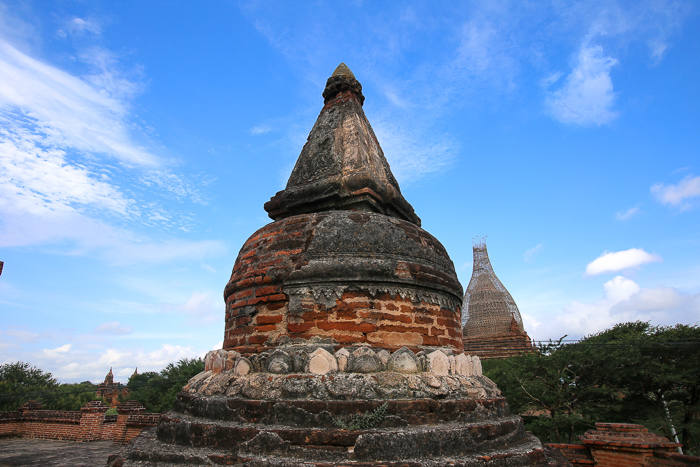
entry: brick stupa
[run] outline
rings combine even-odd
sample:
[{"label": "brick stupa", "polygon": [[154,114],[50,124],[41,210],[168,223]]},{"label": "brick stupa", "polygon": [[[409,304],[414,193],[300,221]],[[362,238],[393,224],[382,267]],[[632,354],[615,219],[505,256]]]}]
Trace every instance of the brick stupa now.
[{"label": "brick stupa", "polygon": [[208,353],[204,371],[190,380],[179,395],[175,410],[164,415],[156,432],[143,432],[114,465],[160,465],[165,464],[275,466],[500,466],[547,465],[547,457],[539,441],[524,431],[521,417],[511,415],[495,384],[481,374],[480,361],[463,353],[460,323],[462,289],[444,246],[420,227],[420,220],[402,194],[363,110],[362,86],[343,63],[326,83],[323,108],[285,188],[264,205],[273,221],[253,234],[243,245],[225,290],[226,320],[223,349]]},{"label": "brick stupa", "polygon": [[515,301],[496,275],[491,264],[485,242],[480,240],[473,245],[473,273],[463,299],[463,315],[464,319],[463,334],[464,351],[481,359],[506,358],[536,351],[524,328],[523,321]]}]

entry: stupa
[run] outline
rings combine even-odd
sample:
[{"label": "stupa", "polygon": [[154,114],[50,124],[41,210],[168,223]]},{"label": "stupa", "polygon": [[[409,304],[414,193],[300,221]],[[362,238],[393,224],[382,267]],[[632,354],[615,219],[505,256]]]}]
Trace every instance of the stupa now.
[{"label": "stupa", "polygon": [[473,246],[473,273],[463,299],[463,333],[464,351],[483,359],[496,358],[506,358],[535,351],[531,341],[524,328],[523,321],[515,301],[496,275],[490,261],[484,239],[477,239]]},{"label": "stupa", "polygon": [[226,322],[223,349],[210,352],[205,359],[205,371],[191,379],[178,396],[175,410],[164,415],[156,431],[143,432],[113,465],[160,465],[164,464],[274,466],[496,466],[551,465],[540,441],[524,431],[521,417],[511,415],[495,384],[481,374],[480,360],[463,353],[460,319],[462,290],[450,258],[440,242],[420,227],[420,220],[402,194],[363,110],[362,86],[343,63],[328,80],[323,94],[324,105],[286,185],[264,207],[274,221],[255,232],[243,245],[225,290]]}]

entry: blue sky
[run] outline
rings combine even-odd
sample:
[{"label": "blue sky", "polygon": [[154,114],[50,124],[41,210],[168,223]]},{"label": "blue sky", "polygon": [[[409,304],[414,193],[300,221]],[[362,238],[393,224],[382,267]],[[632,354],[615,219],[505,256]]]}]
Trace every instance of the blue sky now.
[{"label": "blue sky", "polygon": [[487,2],[310,2],[88,2],[84,1],[0,1],[0,259],[6,263],[0,282],[0,363],[28,361],[66,381],[100,380],[114,366],[115,379],[125,382],[133,371],[158,370],[171,361],[200,355],[222,344],[224,312],[222,292],[245,238],[269,221],[262,204],[283,187],[322,105],[324,82],[340,62],[346,62],[363,86],[366,112],[406,199],[451,255],[464,288],[471,276],[472,238],[485,235],[494,270],[518,303],[528,333],[535,339],[577,338],[621,322],[640,319],[656,324],[699,323],[700,314],[700,15],[693,1]]}]

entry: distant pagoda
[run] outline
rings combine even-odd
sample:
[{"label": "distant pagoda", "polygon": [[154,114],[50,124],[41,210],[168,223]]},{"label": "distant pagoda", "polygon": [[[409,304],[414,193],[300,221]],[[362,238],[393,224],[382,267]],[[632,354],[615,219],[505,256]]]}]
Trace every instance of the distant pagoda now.
[{"label": "distant pagoda", "polygon": [[465,352],[483,359],[504,358],[534,351],[530,338],[525,331],[520,313],[514,300],[495,274],[489,259],[486,245],[484,239],[478,239],[473,246],[474,259],[472,276],[463,299],[463,338]]}]

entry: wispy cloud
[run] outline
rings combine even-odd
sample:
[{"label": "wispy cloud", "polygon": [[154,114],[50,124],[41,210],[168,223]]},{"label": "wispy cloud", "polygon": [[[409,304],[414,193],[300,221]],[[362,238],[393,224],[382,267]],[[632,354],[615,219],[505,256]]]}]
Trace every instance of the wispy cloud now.
[{"label": "wispy cloud", "polygon": [[[158,349],[151,351],[146,351],[141,349],[109,348],[100,350],[72,349],[70,343],[54,349],[45,349],[40,353],[35,353],[31,361],[43,369],[61,376],[61,380],[76,381],[81,381],[88,379],[94,382],[100,382],[110,367],[116,376],[122,376],[128,378],[138,366],[139,372],[150,371],[160,371],[168,364],[184,358],[195,358],[204,353],[187,346],[164,344]],[[122,383],[128,382],[123,379]]]},{"label": "wispy cloud", "polygon": [[[126,72],[114,52],[90,44],[75,55],[89,70],[84,76],[76,76],[32,56],[30,47],[17,48],[5,39],[9,26],[5,25],[0,38],[0,245],[6,247],[44,244],[63,245],[63,254],[87,254],[120,263],[171,261],[188,257],[199,260],[224,248],[221,242],[173,240],[155,241],[122,227],[125,222],[138,227],[190,231],[193,221],[177,207],[170,209],[167,205],[170,201],[206,204],[206,197],[201,191],[209,182],[206,176],[199,176],[196,184],[172,169],[173,164],[142,142],[148,140],[131,113],[131,101],[144,90],[138,66],[135,72]],[[101,26],[93,20],[72,18],[63,30],[67,35],[101,34]]]},{"label": "wispy cloud", "polygon": [[666,185],[661,183],[654,184],[650,189],[652,196],[660,202],[664,204],[679,208],[683,211],[694,207],[693,201],[700,196],[700,176],[687,175],[679,183]]},{"label": "wispy cloud", "polygon": [[[391,14],[380,15],[365,5],[351,4],[341,17],[331,5],[309,4],[300,9],[281,3],[251,2],[244,3],[243,10],[260,34],[287,58],[290,66],[303,78],[320,89],[340,57],[351,67],[366,89],[377,89],[388,120],[406,128],[416,125],[425,128],[420,138],[412,138],[414,131],[381,131],[380,142],[389,158],[392,146],[416,148],[406,154],[449,152],[438,126],[428,125],[446,117],[444,109],[483,104],[494,96],[513,95],[513,90],[531,87],[529,69],[533,68],[548,77],[541,81],[545,110],[554,118],[567,124],[597,126],[612,123],[620,113],[612,73],[629,42],[657,41],[653,53],[658,57],[682,22],[683,11],[672,2],[642,1],[633,7],[614,5],[604,1],[557,5],[517,2],[477,2],[456,6],[444,5],[425,7],[414,4],[391,7]],[[441,156],[436,166],[409,158],[406,164],[414,180],[449,167]],[[571,37],[579,37],[571,66],[566,71],[558,62],[562,58],[551,53],[561,47],[543,47],[551,42],[571,48]],[[449,44],[438,54],[424,43],[426,37]],[[347,48],[357,34],[365,39],[357,47]],[[400,161],[391,161],[392,168],[401,174]],[[387,135],[406,141],[399,144],[388,140]],[[369,118],[376,130],[381,124],[374,118]]]},{"label": "wispy cloud", "polygon": [[662,261],[661,257],[655,254],[648,253],[642,249],[632,248],[627,250],[616,252],[606,252],[587,265],[585,275],[590,276],[597,275],[609,272],[614,272],[632,268],[636,268],[644,264]]},{"label": "wispy cloud", "polygon": [[66,22],[66,29],[70,34],[81,35],[86,33],[90,33],[98,35],[102,34],[102,29],[101,25],[97,22],[93,20],[75,17]]},{"label": "wispy cloud", "polygon": [[601,125],[609,123],[619,115],[613,108],[616,95],[613,91],[613,86],[610,74],[612,67],[617,64],[617,60],[605,54],[601,46],[584,44],[579,50],[573,70],[566,78],[562,87],[550,93],[545,101],[549,113],[556,119],[564,123],[570,123],[582,125]]},{"label": "wispy cloud", "polygon": [[448,135],[435,133],[422,129],[420,125],[411,125],[405,122],[378,117],[373,121],[373,128],[391,168],[392,172],[401,183],[407,184],[418,180],[432,173],[438,173],[450,167],[456,159],[460,148],[457,142]]},{"label": "wispy cloud", "polygon": [[543,243],[540,243],[535,246],[534,247],[529,249],[524,253],[523,258],[525,262],[533,262],[537,254],[542,251],[543,247]]},{"label": "wispy cloud", "polygon": [[268,125],[262,124],[264,125],[259,125],[254,127],[250,129],[250,133],[253,135],[259,135],[268,133],[272,131],[272,127]]},{"label": "wispy cloud", "polygon": [[[124,103],[100,92],[82,80],[54,67],[41,62],[21,52],[5,41],[0,39],[0,90],[0,105],[4,111],[10,109],[23,114],[37,129],[50,144],[89,153],[103,154],[128,164],[151,166],[160,164],[160,158],[137,142],[131,134],[127,122],[127,109]],[[131,93],[131,83],[127,84],[128,90],[124,92],[122,83],[113,83],[112,92]]]},{"label": "wispy cloud", "polygon": [[642,213],[641,209],[638,207],[632,207],[624,211],[618,211],[615,216],[616,220],[621,221],[626,221],[638,216]]},{"label": "wispy cloud", "polygon": [[129,334],[133,332],[133,326],[129,325],[125,325],[117,321],[113,321],[109,322],[106,322],[99,325],[94,329],[98,334],[115,335],[124,335]]}]

